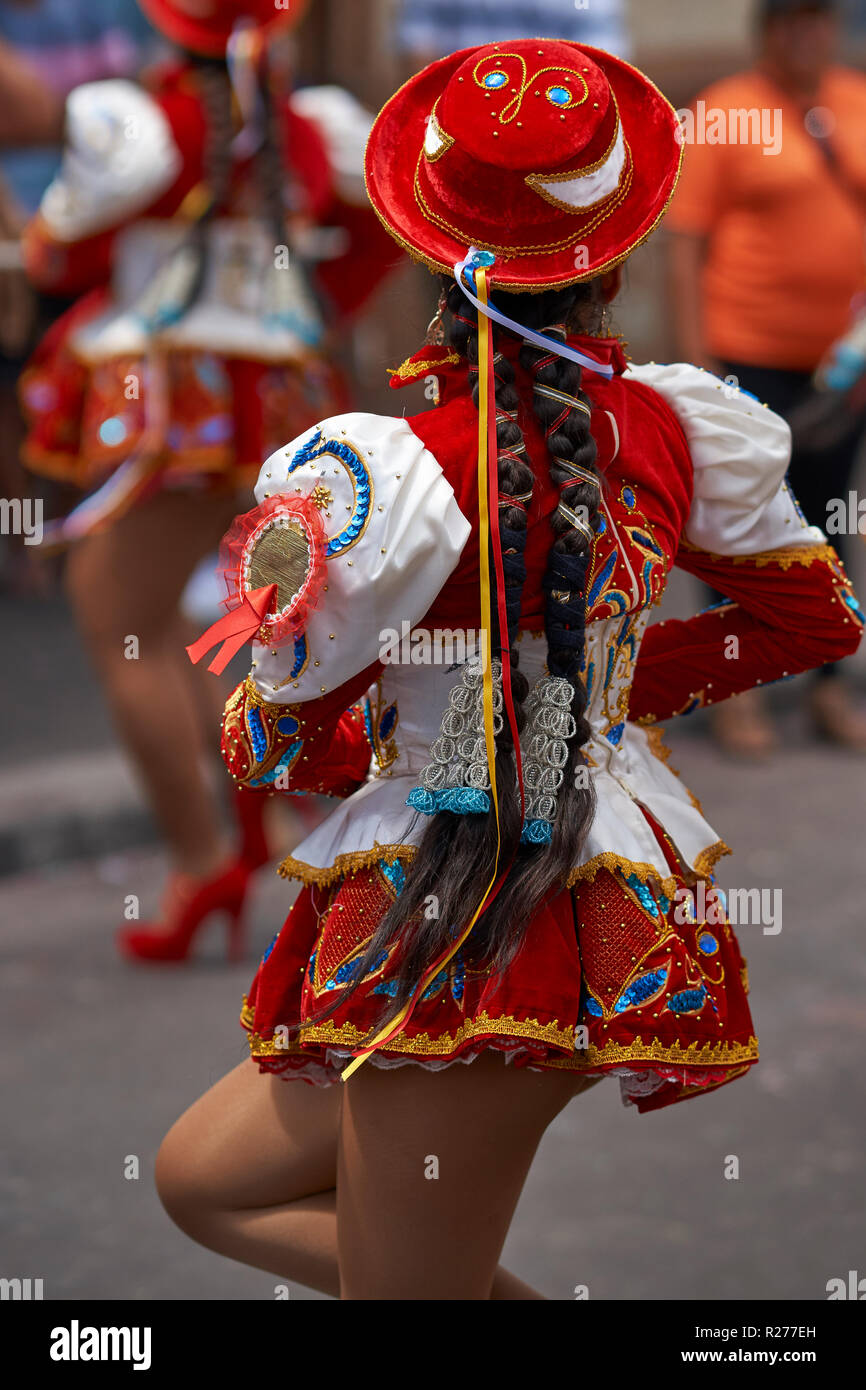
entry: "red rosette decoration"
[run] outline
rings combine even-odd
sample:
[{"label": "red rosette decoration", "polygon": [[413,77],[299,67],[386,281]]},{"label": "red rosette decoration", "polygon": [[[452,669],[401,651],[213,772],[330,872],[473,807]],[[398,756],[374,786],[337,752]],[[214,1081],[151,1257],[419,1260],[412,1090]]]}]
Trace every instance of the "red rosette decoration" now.
[{"label": "red rosette decoration", "polygon": [[319,509],[309,497],[277,495],[254,509],[236,518],[223,540],[219,557],[229,595],[223,602],[228,612],[186,650],[194,665],[215,646],[221,647],[207,669],[219,675],[244,644],[258,636],[262,642],[276,645],[292,639],[303,630],[324,583],[327,539]]},{"label": "red rosette decoration", "polygon": [[320,510],[309,497],[282,494],[274,496],[252,510],[237,517],[223,539],[220,554],[220,564],[227,589],[224,605],[229,612],[241,606],[250,594],[266,586],[275,585],[275,592],[260,628],[261,641],[277,645],[293,638],[304,629],[324,584],[327,538]]}]

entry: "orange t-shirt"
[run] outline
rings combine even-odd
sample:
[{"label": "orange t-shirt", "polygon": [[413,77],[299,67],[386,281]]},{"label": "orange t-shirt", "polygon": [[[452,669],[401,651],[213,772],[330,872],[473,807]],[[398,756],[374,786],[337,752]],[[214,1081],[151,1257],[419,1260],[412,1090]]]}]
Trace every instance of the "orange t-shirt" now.
[{"label": "orange t-shirt", "polygon": [[[694,142],[687,128],[682,177],[668,216],[671,230],[707,236],[708,252],[702,283],[705,339],[708,351],[716,356],[755,365],[811,370],[849,322],[851,298],[866,287],[866,79],[854,70],[836,67],[825,75],[810,118],[822,120],[842,175],[834,173],[804,122],[805,112],[761,73],[752,70],[709,86],[695,103]],[[745,109],[759,114],[751,118],[749,142],[731,141],[746,128]],[[761,112],[764,132],[757,138]],[[727,143],[713,143],[724,133]]]}]

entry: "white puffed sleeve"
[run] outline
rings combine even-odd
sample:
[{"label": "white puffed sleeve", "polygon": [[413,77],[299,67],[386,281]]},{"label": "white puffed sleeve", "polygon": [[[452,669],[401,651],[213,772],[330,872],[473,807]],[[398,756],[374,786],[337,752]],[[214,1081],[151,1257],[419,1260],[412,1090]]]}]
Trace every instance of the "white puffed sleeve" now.
[{"label": "white puffed sleeve", "polygon": [[131,81],[114,79],[81,85],[68,95],[66,110],[66,144],[59,173],[43,195],[40,212],[51,234],[59,241],[73,242],[111,227],[145,209],[173,185],[183,163],[166,116],[152,97]]},{"label": "white puffed sleeve", "polygon": [[311,498],[320,511],[327,536],[325,583],[301,637],[277,647],[254,643],[252,678],[262,698],[271,703],[309,701],[335,690],[377,660],[390,641],[389,634],[421,620],[457,563],[471,529],[438,462],[403,419],[360,413],[350,413],[325,420],[275,453],[264,464],[255,490],[258,504],[281,493]]},{"label": "white puffed sleeve", "polygon": [[685,363],[630,365],[626,377],[640,381],[658,392],[676,414],[687,440],[694,467],[694,495],[690,514],[684,530],[684,538],[697,548],[712,553],[731,556],[757,554],[784,547],[821,544],[826,539],[820,529],[807,524],[785,481],[791,450],[791,435],[788,423],[747,393],[704,370]]},{"label": "white puffed sleeve", "polygon": [[345,90],[334,84],[303,88],[292,94],[292,107],[297,113],[314,124],[324,141],[337,192],[348,203],[364,206],[368,205],[364,176],[364,156],[366,143],[373,120],[372,115]]}]

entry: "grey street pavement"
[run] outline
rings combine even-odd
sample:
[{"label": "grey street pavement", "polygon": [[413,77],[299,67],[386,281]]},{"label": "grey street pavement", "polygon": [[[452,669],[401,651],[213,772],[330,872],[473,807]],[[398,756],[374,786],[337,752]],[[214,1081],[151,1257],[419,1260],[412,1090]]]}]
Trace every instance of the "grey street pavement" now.
[{"label": "grey street pavement", "polygon": [[[783,928],[777,935],[741,927],[763,1060],[751,1075],[718,1092],[646,1117],[621,1107],[617,1083],[609,1080],[570,1104],[544,1140],[507,1244],[505,1261],[554,1299],[571,1299],[584,1284],[591,1299],[824,1299],[828,1280],[866,1269],[862,1179],[864,1153],[862,1056],[866,1045],[866,960],[862,948],[863,765],[857,760],[804,742],[793,719],[785,727],[788,755],[762,768],[733,765],[686,731],[668,734],[678,766],[737,855],[719,866],[722,884],[783,889]],[[45,1279],[45,1298],[273,1299],[276,1280],[200,1250],[174,1229],[158,1205],[150,1170],[161,1135],[186,1105],[244,1056],[244,1038],[236,1022],[240,998],[260,953],[287,910],[290,889],[272,873],[258,881],[249,963],[235,968],[222,964],[215,930],[186,969],[134,968],[116,958],[111,939],[127,893],[140,893],[145,914],[158,902],[160,861],[154,849],[139,849],[6,878],[1,939],[3,1005],[0,1015],[0,1104],[4,1118],[2,1275]],[[129,1155],[140,1158],[139,1180],[123,1176]],[[293,1286],[292,1299],[314,1297]]]}]

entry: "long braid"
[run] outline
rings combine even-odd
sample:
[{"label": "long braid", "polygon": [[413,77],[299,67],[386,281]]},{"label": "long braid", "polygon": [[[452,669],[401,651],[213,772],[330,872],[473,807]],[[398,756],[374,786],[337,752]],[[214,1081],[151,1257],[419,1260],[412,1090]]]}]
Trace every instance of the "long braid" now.
[{"label": "long braid", "polygon": [[[512,671],[512,692],[519,725],[521,707],[528,691],[527,679],[520,673],[517,640],[522,592],[526,576],[524,557],[529,505],[531,501],[534,477],[526,455],[526,447],[517,418],[519,401],[512,362],[502,354],[496,352],[494,360],[495,409],[498,456],[498,521],[503,562],[507,634],[498,634],[498,618],[494,614],[493,648],[508,652]],[[447,293],[446,306],[452,317],[451,343],[460,356],[468,360],[473,402],[478,407],[480,386],[478,378],[478,327],[476,313],[471,320],[462,313],[465,301],[458,287],[452,284]]]},{"label": "long braid", "polygon": [[224,61],[200,59],[196,65],[200,93],[206,121],[206,133],[203,154],[203,173],[211,198],[211,214],[219,211],[228,194],[232,173],[233,161],[232,144],[235,132],[232,92],[228,71]]},{"label": "long braid", "polygon": [[[577,408],[535,392],[534,409],[547,438],[552,479],[561,486],[563,503],[576,517],[586,517],[586,530],[576,529],[565,513],[558,512],[553,522],[555,537],[544,581],[546,595],[545,618],[551,674],[564,675],[574,686],[575,733],[568,743],[570,768],[562,787],[552,843],[544,848],[519,844],[522,824],[516,790],[513,752],[507,720],[497,738],[496,767],[504,864],[515,858],[503,888],[476,924],[464,950],[472,965],[500,973],[516,956],[535,907],[562,879],[575,860],[592,819],[595,798],[591,785],[574,785],[581,747],[591,733],[585,715],[587,696],[580,676],[586,608],[585,577],[600,501],[589,415],[590,401],[582,391],[580,367],[534,350],[522,349],[521,364],[539,387],[551,387],[580,401]],[[399,941],[400,968],[387,972],[390,998],[370,1033],[386,1026],[409,1000],[428,964],[445,950],[481,898],[488,883],[496,847],[495,817],[439,811],[428,820],[402,890],[375,930],[367,948],[355,962],[351,980],[312,1017],[320,1021],[342,1006],[390,946]],[[517,635],[525,570],[524,557],[528,509],[534,478],[517,418],[519,399],[511,360],[496,352],[494,364],[498,457],[498,510],[505,576],[508,648],[518,729],[523,729],[528,684],[518,665]],[[504,311],[527,326],[541,328],[585,314],[595,299],[595,286],[580,285],[557,293],[534,296],[496,296]],[[445,304],[451,315],[450,345],[467,361],[474,404],[478,405],[478,324],[458,287],[451,284]],[[425,907],[433,893],[439,904],[435,917]],[[568,471],[581,469],[586,477]]]},{"label": "long braid", "polygon": [[232,154],[233,118],[231,89],[225,63],[191,56],[196,73],[205,121],[205,136],[202,157],[203,182],[207,190],[207,201],[178,245],[161,266],[137,302],[136,307],[152,332],[159,332],[182,319],[200,298],[206,279],[209,253],[208,228],[214,215],[227,196],[232,172]]},{"label": "long braid", "polygon": [[[574,862],[593,818],[596,798],[579,749],[592,735],[586,716],[587,690],[581,674],[585,645],[586,579],[600,511],[601,483],[596,467],[597,449],[591,430],[591,401],[582,388],[582,367],[569,360],[525,344],[520,353],[521,363],[534,379],[533,408],[545,434],[551,478],[559,490],[560,502],[550,521],[556,538],[548,558],[548,567],[543,580],[549,673],[569,680],[575,691],[571,709],[576,729],[568,744],[568,761],[559,797],[550,855],[537,857],[532,889],[540,895],[556,882],[558,862]],[[543,327],[548,336],[567,337],[566,322]],[[574,401],[560,400],[554,392]]]},{"label": "long braid", "polygon": [[[293,239],[288,223],[289,214],[306,214],[306,194],[299,178],[294,175],[290,158],[288,130],[281,117],[281,106],[274,93],[266,53],[261,57],[258,75],[263,137],[254,157],[254,172],[257,192],[274,241],[274,273],[267,287],[269,318],[289,327],[311,347],[318,347],[323,336],[325,318],[317,288],[301,257],[293,248]],[[288,251],[288,264],[277,265],[277,253],[282,247]]]},{"label": "long braid", "polygon": [[284,127],[280,121],[279,105],[274,99],[266,52],[260,59],[258,79],[262,116],[262,139],[254,157],[254,170],[259,194],[277,244],[289,244],[286,223],[286,208],[285,191],[287,180],[291,181],[287,144],[288,138]]}]

